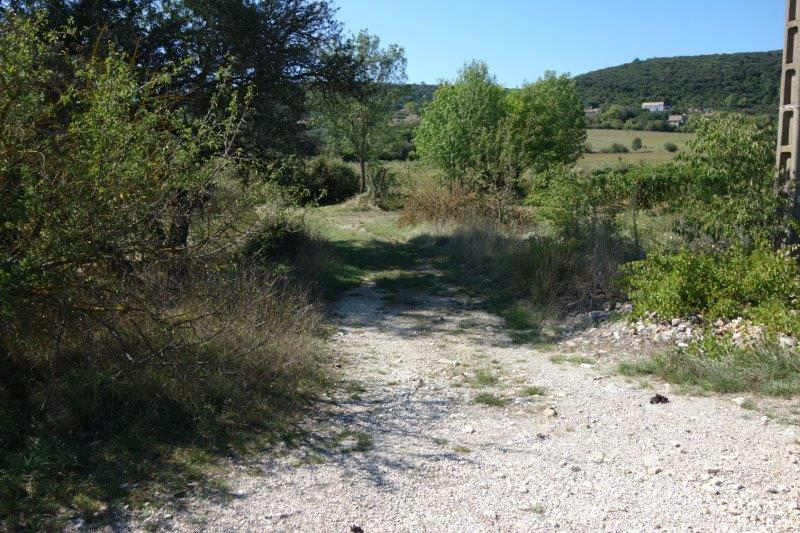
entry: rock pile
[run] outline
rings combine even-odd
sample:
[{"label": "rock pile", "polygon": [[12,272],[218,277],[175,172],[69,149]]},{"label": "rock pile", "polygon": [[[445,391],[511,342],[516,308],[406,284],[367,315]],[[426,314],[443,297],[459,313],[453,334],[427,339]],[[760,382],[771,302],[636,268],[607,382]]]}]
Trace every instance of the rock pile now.
[{"label": "rock pile", "polygon": [[[710,333],[719,338],[729,338],[735,346],[744,347],[751,346],[762,340],[765,332],[763,327],[741,317],[730,320],[718,320],[709,325],[700,315],[661,321],[653,312],[636,320],[631,318],[632,308],[630,304],[617,304],[614,311],[596,311],[574,315],[567,319],[562,330],[566,347],[606,344],[617,347],[639,349],[646,346],[687,348],[693,342]],[[782,348],[794,348],[798,346],[797,339],[781,334],[777,339]]]}]

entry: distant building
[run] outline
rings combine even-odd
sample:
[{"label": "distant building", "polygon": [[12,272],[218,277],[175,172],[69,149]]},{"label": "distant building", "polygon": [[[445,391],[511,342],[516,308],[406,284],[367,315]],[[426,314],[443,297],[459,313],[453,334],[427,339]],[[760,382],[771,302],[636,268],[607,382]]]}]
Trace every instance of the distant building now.
[{"label": "distant building", "polygon": [[675,115],[670,115],[667,122],[671,127],[677,128],[685,124],[688,120],[688,116],[683,114],[677,114]]},{"label": "distant building", "polygon": [[644,102],[641,107],[645,110],[652,112],[663,112],[669,108],[663,101],[661,102]]},{"label": "distant building", "polygon": [[594,118],[600,114],[601,110],[600,108],[585,108],[584,111],[586,116],[590,118]]}]

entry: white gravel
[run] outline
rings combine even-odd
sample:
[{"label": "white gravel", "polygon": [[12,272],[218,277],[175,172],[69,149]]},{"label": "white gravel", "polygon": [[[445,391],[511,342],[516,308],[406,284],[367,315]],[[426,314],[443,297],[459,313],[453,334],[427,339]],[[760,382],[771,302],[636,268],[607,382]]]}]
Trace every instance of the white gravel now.
[{"label": "white gravel", "polygon": [[[657,383],[654,390],[611,374],[608,350],[593,354],[593,343],[578,343],[583,355],[598,356],[598,364],[552,363],[548,353],[512,344],[502,330],[502,320],[479,310],[467,297],[431,297],[394,304],[371,287],[351,292],[339,305],[340,329],[332,344],[343,360],[342,374],[364,386],[337,393],[338,407],[308,425],[312,432],[306,445],[282,458],[268,457],[246,467],[233,465],[224,479],[232,494],[223,500],[192,497],[182,501],[181,508],[137,517],[131,530],[216,531],[349,532],[354,524],[367,532],[602,531],[800,531],[800,431],[739,407],[731,398],[679,396]],[[482,391],[510,400],[504,408],[478,405],[471,400]],[[472,376],[480,368],[500,377],[494,386],[475,386]],[[526,397],[520,391],[527,386],[544,387],[546,395]],[[671,403],[651,406],[649,399],[656,392],[668,395]],[[550,352],[575,352],[563,345],[549,348]]]}]

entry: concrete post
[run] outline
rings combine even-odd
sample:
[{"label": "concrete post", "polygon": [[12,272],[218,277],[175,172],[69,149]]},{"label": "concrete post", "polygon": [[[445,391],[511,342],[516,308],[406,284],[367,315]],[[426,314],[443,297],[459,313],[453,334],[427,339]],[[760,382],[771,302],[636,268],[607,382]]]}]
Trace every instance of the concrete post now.
[{"label": "concrete post", "polygon": [[800,79],[797,75],[800,71],[800,16],[798,12],[798,0],[788,0],[785,19],[785,36],[782,69],[777,160],[779,175],[776,185],[779,192],[792,201],[793,214],[796,218],[800,217],[797,178],[800,167]]}]

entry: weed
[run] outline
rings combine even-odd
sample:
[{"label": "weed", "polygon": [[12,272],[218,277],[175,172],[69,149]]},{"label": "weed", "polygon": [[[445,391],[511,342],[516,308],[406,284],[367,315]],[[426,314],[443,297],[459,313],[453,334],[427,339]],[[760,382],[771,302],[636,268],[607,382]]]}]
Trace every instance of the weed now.
[{"label": "weed", "polygon": [[534,396],[544,396],[547,394],[547,390],[545,388],[537,386],[530,386],[526,387],[520,391],[520,395],[529,397]]},{"label": "weed", "polygon": [[344,431],[337,436],[335,440],[338,445],[342,447],[342,453],[361,452],[365,452],[373,448],[374,444],[373,438],[367,433],[359,431]]},{"label": "weed", "polygon": [[495,395],[490,393],[480,393],[474,397],[473,402],[477,404],[481,404],[494,407],[502,407],[506,406],[509,402],[509,400]]},{"label": "weed", "polygon": [[488,369],[477,369],[473,378],[472,381],[475,386],[486,387],[497,385],[499,382],[499,377],[494,374]]},{"label": "weed", "polygon": [[671,383],[693,386],[705,391],[724,393],[755,392],[772,396],[788,397],[800,394],[800,353],[785,349],[772,342],[765,342],[753,347],[736,347],[728,341],[708,337],[704,341],[694,344],[687,349],[664,352],[644,361],[624,363],[619,366],[619,371],[627,375],[655,375]]},{"label": "weed", "polygon": [[466,447],[460,445],[456,445],[455,447],[454,445],[453,451],[460,454],[468,454],[472,452],[472,450]]},{"label": "weed", "polygon": [[440,446],[444,446],[448,444],[450,442],[446,439],[440,438],[434,438],[433,441],[436,445]]},{"label": "weed", "polygon": [[557,364],[569,363],[578,364],[595,364],[596,360],[592,358],[584,356],[570,355],[557,354],[550,357],[550,361]]},{"label": "weed", "polygon": [[741,403],[741,407],[744,409],[749,410],[757,410],[758,408],[758,404],[754,401],[750,399],[747,399]]}]

